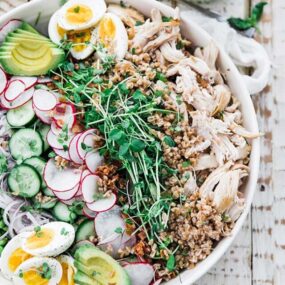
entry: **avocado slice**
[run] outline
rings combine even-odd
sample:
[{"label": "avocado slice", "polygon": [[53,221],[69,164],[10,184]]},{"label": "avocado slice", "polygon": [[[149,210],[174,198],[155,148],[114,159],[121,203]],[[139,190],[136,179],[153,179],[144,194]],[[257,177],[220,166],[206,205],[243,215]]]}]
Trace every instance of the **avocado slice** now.
[{"label": "avocado slice", "polygon": [[38,34],[40,33],[29,24],[27,22],[23,22],[19,28],[25,31],[31,32],[37,34]]},{"label": "avocado slice", "polygon": [[[92,285],[97,283],[103,285],[113,284],[122,285],[132,285],[129,277],[123,268],[112,257],[97,248],[97,247],[87,244],[78,248],[74,254],[75,262],[74,261],[75,266],[78,270],[77,272],[80,276],[75,277],[78,284],[85,285]],[[82,278],[82,282],[78,282],[82,276],[86,278]]]},{"label": "avocado slice", "polygon": [[[57,67],[65,58],[65,54],[63,50],[58,47],[47,38],[39,34],[33,32],[20,29],[18,29],[8,35],[0,48],[0,63],[7,73],[15,75],[32,76],[45,75],[48,71]],[[27,23],[24,29],[30,29]]]},{"label": "avocado slice", "polygon": [[102,285],[99,283],[95,280],[89,277],[85,274],[82,272],[77,270],[76,274],[74,276],[74,280],[76,284],[81,285]]}]

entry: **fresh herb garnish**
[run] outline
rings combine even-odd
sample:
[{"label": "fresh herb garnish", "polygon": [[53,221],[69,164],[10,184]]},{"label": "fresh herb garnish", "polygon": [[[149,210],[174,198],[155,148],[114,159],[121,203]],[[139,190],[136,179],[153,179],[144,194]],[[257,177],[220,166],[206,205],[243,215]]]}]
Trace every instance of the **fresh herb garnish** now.
[{"label": "fresh herb garnish", "polygon": [[79,13],[80,11],[80,6],[76,6],[73,10],[75,13]]},{"label": "fresh herb garnish", "polygon": [[169,136],[165,136],[163,140],[165,144],[166,144],[171,147],[175,147],[176,145],[175,141],[172,139],[173,138]]},{"label": "fresh herb garnish", "polygon": [[264,7],[264,6],[268,4],[267,2],[258,2],[260,3],[256,4],[252,10],[250,17],[246,18],[247,19],[236,18],[232,17],[228,19],[229,24],[234,28],[238,29],[239,30],[246,30],[253,27],[257,28],[257,24],[260,20],[263,13]]},{"label": "fresh herb garnish", "polygon": [[136,21],[135,26],[139,26],[143,25],[143,22],[141,21]]},{"label": "fresh herb garnish", "polygon": [[173,21],[173,17],[162,16],[162,21],[165,22],[169,22]]},{"label": "fresh herb garnish", "polygon": [[191,165],[191,162],[189,161],[185,161],[182,163],[182,167],[185,168],[186,168]]},{"label": "fresh herb garnish", "polygon": [[36,226],[34,229],[35,233],[38,238],[42,237],[43,232],[41,231],[41,227],[40,226]]},{"label": "fresh herb garnish", "polygon": [[166,265],[166,266],[169,271],[173,271],[175,269],[176,259],[175,261],[175,256],[172,254],[171,254],[168,259]]},{"label": "fresh herb garnish", "polygon": [[119,227],[115,229],[115,233],[122,234],[123,233],[123,229],[120,227]]},{"label": "fresh herb garnish", "polygon": [[40,272],[41,277],[45,279],[50,280],[52,276],[52,271],[49,265],[47,264],[49,263],[44,262],[42,266],[42,268]]},{"label": "fresh herb garnish", "polygon": [[6,156],[3,155],[5,154],[0,154],[0,175],[6,172],[7,172],[8,168],[8,162]]}]

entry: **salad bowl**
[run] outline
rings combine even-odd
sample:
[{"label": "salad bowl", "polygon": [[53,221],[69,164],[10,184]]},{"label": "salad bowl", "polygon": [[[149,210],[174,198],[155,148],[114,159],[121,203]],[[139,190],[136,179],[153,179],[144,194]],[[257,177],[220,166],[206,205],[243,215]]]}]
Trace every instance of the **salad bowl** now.
[{"label": "salad bowl", "polygon": [[[196,281],[212,267],[225,253],[234,240],[241,228],[250,210],[257,182],[259,165],[259,158],[260,154],[259,139],[252,140],[252,149],[250,157],[250,174],[246,182],[243,187],[246,202],[244,210],[234,227],[229,237],[225,238],[215,247],[213,251],[205,260],[201,262],[194,268],[190,270],[186,270],[174,279],[166,283],[169,285],[189,285]],[[218,64],[219,68],[224,75],[230,88],[232,93],[237,97],[241,104],[241,109],[243,116],[243,123],[247,130],[254,133],[258,133],[258,129],[257,120],[253,104],[246,86],[239,72],[229,57],[219,45],[218,43],[214,43],[219,47],[219,53]],[[17,8],[6,14],[0,18],[0,26],[9,20],[14,19],[22,19],[34,25],[36,24],[36,28],[43,33],[47,34],[48,23],[51,16],[60,6],[60,0],[35,0]],[[214,39],[190,19],[185,12],[181,12],[181,28],[183,36],[189,40],[197,46],[205,46]],[[133,7],[148,17],[152,9],[157,7],[165,16],[172,16],[174,11],[171,7],[153,0],[135,1],[137,0],[126,0],[125,2]],[[5,285],[11,284],[0,276],[0,284]],[[108,3],[120,3],[120,1],[105,1]]]}]

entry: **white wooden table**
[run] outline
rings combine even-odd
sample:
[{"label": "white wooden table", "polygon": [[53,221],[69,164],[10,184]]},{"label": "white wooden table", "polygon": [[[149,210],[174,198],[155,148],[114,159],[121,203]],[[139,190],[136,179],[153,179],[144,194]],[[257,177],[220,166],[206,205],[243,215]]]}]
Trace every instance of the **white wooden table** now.
[{"label": "white wooden table", "polygon": [[[265,134],[261,141],[262,156],[261,161],[260,176],[252,209],[247,221],[238,237],[227,253],[214,268],[198,281],[195,285],[272,285],[285,285],[285,279],[285,0],[268,0],[269,4],[266,8],[260,27],[261,33],[257,38],[266,48],[271,58],[273,67],[270,82],[262,93],[254,97],[255,106],[258,115],[260,130]],[[243,16],[247,15],[251,7],[260,0],[212,0],[210,4],[205,5],[221,12],[225,15]],[[26,1],[24,0],[0,0],[0,14]],[[183,3],[180,8],[185,9]],[[173,0],[168,2],[176,3]]]}]

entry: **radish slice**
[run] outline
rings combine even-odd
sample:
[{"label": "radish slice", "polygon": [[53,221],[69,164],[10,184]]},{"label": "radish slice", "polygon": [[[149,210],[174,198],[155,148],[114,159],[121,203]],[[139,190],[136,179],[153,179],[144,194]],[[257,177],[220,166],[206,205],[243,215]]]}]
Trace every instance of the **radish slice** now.
[{"label": "radish slice", "polygon": [[124,232],[126,228],[125,222],[121,215],[121,208],[116,205],[109,210],[104,212],[98,213],[94,221],[95,223],[95,230],[99,239],[99,244],[104,244],[114,240],[117,238],[122,236],[122,234],[115,230],[119,229],[123,232]]},{"label": "radish slice", "polygon": [[99,177],[95,175],[88,175],[83,179],[82,184],[82,194],[84,199],[86,203],[92,203],[97,200],[96,195],[98,196],[101,193],[98,193],[98,181]]},{"label": "radish slice", "polygon": [[62,129],[57,127],[54,121],[51,123],[51,130],[54,134],[55,135],[59,135],[62,130]]},{"label": "radish slice", "polygon": [[59,149],[62,150],[63,148],[63,144],[61,144],[58,140],[59,136],[56,135],[50,130],[47,135],[47,141],[50,146],[55,149]]},{"label": "radish slice", "polygon": [[150,285],[155,276],[155,272],[153,266],[147,263],[135,263],[133,264],[128,264],[124,266],[124,268],[128,274],[131,280],[131,284],[142,285]]},{"label": "radish slice", "polygon": [[70,157],[69,156],[68,151],[63,150],[54,148],[53,150],[56,154],[57,155],[61,157],[66,160],[70,161]]},{"label": "radish slice", "polygon": [[52,82],[52,79],[47,77],[42,77],[44,78],[40,77],[37,79],[37,83],[42,84],[48,83]]},{"label": "radish slice", "polygon": [[57,191],[53,191],[54,194],[59,200],[64,201],[71,200],[74,196],[75,198],[76,193],[78,192],[79,186],[80,185],[76,185],[74,188],[68,191],[62,192]]},{"label": "radish slice", "polygon": [[9,82],[5,92],[4,95],[6,100],[10,102],[14,101],[16,99],[26,90],[26,86],[23,81],[17,80],[13,80]]},{"label": "radish slice", "polygon": [[6,74],[0,66],[0,95],[5,91],[8,81]]},{"label": "radish slice", "polygon": [[44,123],[47,124],[51,124],[52,120],[51,119],[50,112],[48,111],[42,111],[38,110],[33,104],[33,108],[35,112],[37,117]]},{"label": "radish slice", "polygon": [[47,163],[44,170],[44,180],[49,188],[50,188],[54,191],[67,191],[72,189],[78,184],[79,184],[82,172],[80,169],[71,167],[66,167],[63,169],[58,168],[56,164],[54,159],[50,159]]},{"label": "radish slice", "polygon": [[36,84],[38,79],[36,78],[38,77],[30,77],[18,76],[14,76],[11,78],[11,82],[13,80],[18,80],[22,81],[25,85],[26,86],[26,90],[32,87]]},{"label": "radish slice", "polygon": [[83,160],[79,157],[77,150],[77,144],[79,139],[82,134],[83,133],[78,133],[80,134],[75,135],[70,142],[69,147],[69,155],[72,161],[77,164],[83,164]]},{"label": "radish slice", "polygon": [[57,104],[57,100],[56,96],[52,93],[46,90],[40,89],[39,89],[35,91],[33,97],[33,103],[36,108],[41,111],[49,111],[55,108],[56,104]]},{"label": "radish slice", "polygon": [[[79,156],[83,161],[89,152],[88,148],[93,148],[94,146],[94,139],[95,131],[94,129],[90,129],[84,132],[83,132],[79,139],[78,139],[76,147],[77,148],[77,152]],[[83,147],[84,146],[86,147]]]},{"label": "radish slice", "polygon": [[86,165],[90,172],[95,173],[96,169],[103,164],[104,158],[101,156],[100,155],[98,151],[94,152],[89,152],[86,156],[85,161]]},{"label": "radish slice", "polygon": [[161,284],[162,280],[163,279],[159,279],[154,282],[150,284],[152,285],[157,285]]},{"label": "radish slice", "polygon": [[88,203],[86,204],[89,209],[96,212],[103,212],[107,211],[113,207],[116,203],[117,199],[117,196],[113,193],[109,196],[111,197],[99,199],[91,203]]},{"label": "radish slice", "polygon": [[131,248],[136,244],[136,240],[135,236],[132,236],[130,239],[128,235],[124,233],[124,234],[109,242],[104,244],[98,244],[98,247],[102,250],[106,252],[111,255],[114,259],[118,259],[120,257],[120,253],[119,252],[123,251],[127,248]]},{"label": "radish slice", "polygon": [[54,110],[53,119],[57,127],[61,128],[65,125],[69,126],[68,127],[68,128],[72,128],[74,125],[76,121],[76,117],[75,115],[76,111],[74,105],[73,105],[70,103],[58,103],[55,108]]},{"label": "radish slice", "polygon": [[1,100],[1,104],[4,108],[9,109],[14,109],[23,105],[29,101],[32,97],[34,93],[34,88],[31,88],[26,91],[20,94],[16,99],[11,102],[7,101],[4,95],[3,97],[2,95]]},{"label": "radish slice", "polygon": [[83,216],[84,214],[87,218],[91,219],[94,219],[96,217],[97,213],[88,209],[86,205],[85,205],[83,209]]},{"label": "radish slice", "polygon": [[12,32],[18,28],[22,23],[22,21],[17,19],[12,19],[3,25],[0,29],[0,43],[2,43],[5,39],[8,34],[8,33]]},{"label": "radish slice", "polygon": [[[61,200],[61,202],[69,206],[71,206],[74,202],[78,201],[82,201],[82,200],[77,198],[76,195],[74,197],[68,200]],[[59,193],[58,191],[57,193]]]}]

